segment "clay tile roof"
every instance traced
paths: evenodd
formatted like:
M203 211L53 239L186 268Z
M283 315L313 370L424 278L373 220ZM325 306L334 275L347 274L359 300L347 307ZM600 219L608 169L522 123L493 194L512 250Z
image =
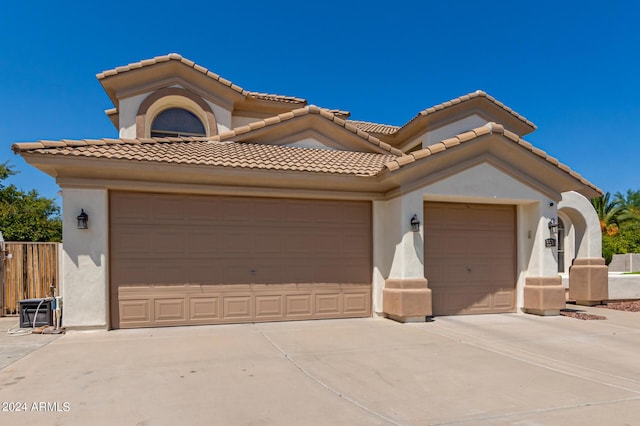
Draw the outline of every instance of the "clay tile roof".
M379 124L370 122L353 120L347 120L347 122L353 125L366 132L372 133L383 134L388 135L396 132L401 128L398 126L383 124Z
M534 123L527 119L523 116L494 98L483 91L478 90L476 91L442 103L428 108L420 112L413 118L405 124L405 126L420 117L429 115L439 111L472 99L481 97L490 101L530 127L536 129L537 127Z
M307 100L300 98L281 95L246 91L242 87L238 86L216 74L188 59L187 59L176 53L169 54L156 57L129 64L125 66L120 66L113 69L104 71L95 75L99 80L138 69L169 61L177 61L197 71L243 95L246 97L251 98L277 102L295 104L306 104Z
M352 125L351 121L345 120L334 114L329 110L310 105L305 107L300 108L258 121L249 125L240 127L220 134L211 138L211 140L223 141L232 139L251 130L259 128L273 125L305 115L312 114L317 114L326 119L331 121L358 136L368 143L384 150L395 156L401 156L405 155L402 151L392 147L366 132L357 127Z
M275 101L294 104L302 104L306 103L306 100L301 98L286 96L282 95L262 93L256 92L248 92L248 97L262 100L266 100Z
M203 138L156 138L154 143L145 143L141 140L119 140L103 139L98 141L61 141L54 143L49 141L15 144L11 147L16 153L25 151L45 155L103 158L148 162L191 164L222 167L296 171L361 176L376 176L395 155L361 152L292 147L213 140L200 140Z
M507 139L527 150L531 152L570 175L584 185L602 194L603 191L564 164L559 162L557 159L549 155L544 151L534 147L528 142L516 136L507 130L502 125L490 122L485 125L429 146L413 152L408 155L401 158L393 158L389 163L385 164L386 169L390 171L395 171L406 165L417 161L423 158L437 154L488 134L498 134L502 135ZM476 136L471 136L472 132Z

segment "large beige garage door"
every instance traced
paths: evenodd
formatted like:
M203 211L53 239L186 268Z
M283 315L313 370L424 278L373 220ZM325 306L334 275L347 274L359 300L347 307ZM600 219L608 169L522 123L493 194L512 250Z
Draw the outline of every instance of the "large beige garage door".
M516 223L515 206L425 202L424 207L425 275L432 290L433 314L438 315L515 312L516 264Z
M110 192L111 326L117 328L272 321L302 319L356 317L370 316L371 310L371 207L370 202L279 199Z

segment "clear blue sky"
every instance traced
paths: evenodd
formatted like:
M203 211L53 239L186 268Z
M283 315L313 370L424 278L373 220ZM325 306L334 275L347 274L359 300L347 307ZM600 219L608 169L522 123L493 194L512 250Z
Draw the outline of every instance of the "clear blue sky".
M45 139L117 137L117 132L103 112L113 106L94 76L97 72L175 51L249 90L304 97L312 104L351 111L353 119L401 125L423 109L481 88L538 125L538 130L525 139L564 162L607 192L640 189L640 39L638 2L626 1L497 1L355 1L323 2L287 1L132 1L84 2L80 1L3 1L0 12L0 161L8 160L21 173L9 181L24 189L36 189L47 197L56 197L58 188L53 179L31 167L9 150L12 143Z

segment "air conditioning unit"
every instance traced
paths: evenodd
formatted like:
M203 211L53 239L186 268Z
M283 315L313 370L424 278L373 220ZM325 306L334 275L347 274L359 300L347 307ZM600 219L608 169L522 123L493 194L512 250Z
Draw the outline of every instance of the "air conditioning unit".
M35 299L27 299L19 301L20 323L20 328L27 328L38 327L48 325L53 326L53 312L52 305L53 299L47 299L37 298Z

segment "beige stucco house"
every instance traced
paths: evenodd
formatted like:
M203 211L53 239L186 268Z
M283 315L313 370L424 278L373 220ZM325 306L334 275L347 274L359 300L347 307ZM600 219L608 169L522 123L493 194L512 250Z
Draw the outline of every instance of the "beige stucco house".
M353 317L386 316L403 321L422 320L431 315L518 312L555 315L565 304L561 277L575 258L587 276L602 266L599 222L589 200L602 192L561 162L522 139L537 128L532 122L480 90L424 110L402 127L349 120L349 113L310 105L304 99L248 91L180 55L172 54L108 70L96 75L115 106L105 113L119 131L119 139L41 141L15 144L12 149L32 165L54 177L62 189L64 240L63 280L64 324L68 327L119 328ZM77 217L83 210L88 216L88 228L78 227Z

